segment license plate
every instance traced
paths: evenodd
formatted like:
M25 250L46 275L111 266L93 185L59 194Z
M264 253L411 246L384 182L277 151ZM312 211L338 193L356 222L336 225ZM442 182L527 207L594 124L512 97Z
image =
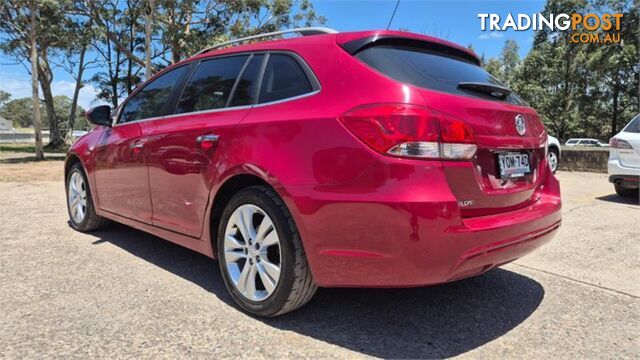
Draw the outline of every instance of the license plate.
M507 153L505 154L498 154L498 165L501 178L510 178L521 177L531 173L530 165L530 161L529 154L525 153Z

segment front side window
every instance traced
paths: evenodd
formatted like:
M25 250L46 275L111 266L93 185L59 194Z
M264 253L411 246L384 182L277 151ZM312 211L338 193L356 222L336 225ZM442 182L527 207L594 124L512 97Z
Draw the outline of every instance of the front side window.
M123 123L161 116L163 115L164 108L168 101L174 86L179 83L188 70L188 66L184 66L170 71L161 75L148 84L141 90L136 93L130 100L126 102L122 110L119 122Z
M227 57L203 61L194 72L184 90L177 107L176 113L183 113L216 109L225 107L237 78L248 57L248 55L242 56Z
M279 54L270 54L263 78L260 90L259 103L265 103L290 98L312 92L313 88L305 72L297 61L289 55Z

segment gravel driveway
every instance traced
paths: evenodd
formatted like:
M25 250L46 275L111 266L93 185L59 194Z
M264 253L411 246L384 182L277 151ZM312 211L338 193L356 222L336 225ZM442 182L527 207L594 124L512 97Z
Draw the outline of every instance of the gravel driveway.
M258 320L237 311L226 292L215 261L155 237L120 225L88 235L77 232L68 227L62 181L16 182L0 175L0 358L44 357L157 358L196 357L341 357L427 358L456 356L471 357L638 358L640 354L640 208L636 201L623 201L614 194L605 174L560 173L565 204L563 226L554 241L530 256L477 278L429 288L386 290L348 289L320 289L314 299L301 310L273 320ZM47 171L61 171L62 161L52 161L41 166ZM0 164L0 173L7 172L6 164Z

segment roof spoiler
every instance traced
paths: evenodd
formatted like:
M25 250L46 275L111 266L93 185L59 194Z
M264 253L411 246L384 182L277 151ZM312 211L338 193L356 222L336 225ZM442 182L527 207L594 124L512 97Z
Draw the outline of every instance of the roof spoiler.
M381 45L399 45L410 46L428 49L454 57L462 59L477 65L481 65L480 60L476 57L469 53L460 49L435 42L416 38L405 37L396 35L373 35L346 42L340 45L344 50L353 55L369 47Z

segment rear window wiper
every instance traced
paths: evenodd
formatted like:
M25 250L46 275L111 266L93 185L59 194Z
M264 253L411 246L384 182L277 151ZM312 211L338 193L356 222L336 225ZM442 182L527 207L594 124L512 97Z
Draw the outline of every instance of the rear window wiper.
M461 82L458 84L458 88L466 90L473 91L485 94L501 99L506 99L512 92L511 90L505 87L498 85L489 83L469 82Z

